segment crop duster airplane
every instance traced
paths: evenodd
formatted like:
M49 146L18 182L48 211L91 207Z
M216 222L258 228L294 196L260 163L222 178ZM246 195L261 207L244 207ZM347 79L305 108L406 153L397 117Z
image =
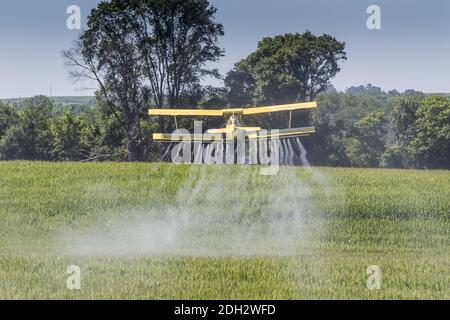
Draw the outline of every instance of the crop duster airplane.
M307 127L291 128L292 120L292 112L296 110L309 109L317 108L317 102L309 102L305 103L298 103L272 106L248 108L220 109L149 109L149 116L170 116L174 117L176 128L178 130L178 126L177 117L191 116L224 117L227 121L226 128L212 129L207 130L205 134L173 133L153 133L153 140L162 142L191 141L201 141L205 142L214 141L228 141L236 139L240 133L245 133L246 137L251 141L260 140L266 140L274 138L282 139L309 135L315 133L315 129L313 126ZM276 112L289 112L288 128L273 130L264 130L259 127L244 127L239 125L238 118L245 116L273 113Z

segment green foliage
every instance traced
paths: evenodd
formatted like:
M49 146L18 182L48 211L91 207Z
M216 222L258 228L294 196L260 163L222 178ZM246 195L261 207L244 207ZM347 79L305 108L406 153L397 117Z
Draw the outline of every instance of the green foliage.
M419 165L428 168L450 168L450 101L448 97L438 96L431 96L424 100L416 112L417 119L415 123L415 129L417 133L411 143L412 148L416 151Z
M125 143L126 139L118 119L100 102L96 107L87 109L88 111L78 115L73 113L73 109L67 106L62 115L55 114L54 105L48 98L39 96L22 102L17 113L12 107L0 108L0 114L5 121L1 122L9 126L0 141L0 159L7 160L13 160L17 159L30 160L72 161L85 160L123 160L126 153ZM149 128L156 129L142 120L140 126L150 146L150 137Z
M316 127L316 134L304 140L313 162L316 164L338 166L416 168L450 168L449 158L449 98L442 96L431 96L427 98L422 92L410 91L402 94L392 91L387 94L372 86L359 86L348 90L355 93L323 93L318 97L319 107L313 114L313 121Z
M300 101L309 101L315 99L317 94L327 89L330 84L330 80L340 71L339 62L346 59L345 44L328 35L315 36L308 31L302 34L287 34L263 39L258 45L257 50L241 61L237 63L235 67L227 76L225 83L229 88L231 103L236 105L253 104L273 104L288 103Z
M441 96L431 96L427 98L418 92L411 92L400 94L395 92L385 93L368 86L360 86L356 94L329 91L318 96L319 108L314 111L308 121L308 114L302 114L304 124L311 122L316 126L316 133L302 140L308 152L308 157L314 165L354 167L429 168L449 168L449 98ZM0 106L0 123L5 130L0 143L1 159L9 160L18 159L43 160L123 160L127 152L127 137L121 121L124 117L117 106L113 113L100 94L97 105L80 114L75 114L71 108L65 110L62 116L54 113L54 104L45 97L37 97L24 101L17 112L9 106ZM160 123L143 115L137 126L142 138L141 145L146 151L145 161L159 161L165 149L151 140L151 134L157 131ZM197 106L204 109L228 106L227 92L225 88L206 87L201 89ZM245 124L258 126L263 122L265 128L281 128L287 125L286 114L272 115L245 118ZM224 123L222 118L204 118L206 127L221 127ZM179 125L193 131L191 119L179 119Z
M419 95L405 95L398 98L396 105L392 113L392 121L395 135L398 141L404 145L408 145L417 134L417 128L415 127L415 123L417 119L417 111L424 98L423 96Z
M205 86L201 95L201 99L199 105L200 108L206 109L210 109L225 108L228 103L227 96L227 92L226 88L221 87Z
M16 111L12 106L6 105L0 102L0 139L5 133L8 128L17 123L18 119L18 115Z
M319 94L318 101L319 108L313 114L313 122L316 127L316 133L304 140L313 162L320 165L345 166L359 166L368 167L378 166L385 147L386 136L388 131L386 118L393 106L394 97L385 93L363 93L355 95L348 93L335 93L331 92Z
M400 161L402 167L439 168L450 168L450 101L448 97L434 95L426 98L424 95L416 92L412 92L400 97L397 101L391 117L395 136L395 141L392 147L388 147L389 153L385 155L385 164L392 162L397 163Z
M117 147L124 143L125 133L121 129L120 122L116 117L109 113L105 113L101 106L93 111L85 114L80 117L83 127L82 137L83 145L87 146L104 145Z
M387 144L385 151L381 156L380 161L380 167L391 168L398 168L407 167L410 162L408 158L411 155L402 146L397 143L392 144Z
M53 159L58 160L80 160L81 151L80 134L81 132L79 119L78 119L69 112L67 110L62 116L53 120L50 127L50 131L52 135L53 141L52 148L53 146Z
M365 85L355 86L349 87L346 91L346 93L355 94L383 94L383 92L381 89L381 88L374 86L372 84L369 84ZM389 94L394 94L394 95L398 94L398 92L394 90Z
M238 107L249 105L253 104L254 98L254 94L256 85L255 80L252 74L249 66L245 59L236 64L235 67L230 71L228 73L224 81L224 83L228 91L228 98L230 105Z
M53 104L47 97L40 96L24 100L22 108L19 112L19 119L18 123L8 128L0 142L0 157L3 159L51 160L51 144L50 121Z
M379 164L381 156L384 150L384 143L385 131L384 126L386 121L383 112L373 112L360 120L356 121L354 125L355 131L347 146L347 156L353 166L360 167L377 167Z
M128 1L115 0L108 2L102 1L91 12L88 18L88 28L81 35L76 47L63 53L67 62L74 69L70 72L76 79L85 78L97 81L99 86L99 94L119 122L126 135L127 158L131 161L146 160L148 151L140 126L149 105L153 104L156 108L188 106L195 106L201 99L201 80L206 76L219 77L217 70L209 68L209 63L217 61L222 55L222 51L217 45L219 37L223 35L223 26L213 20L217 10L206 0L189 0L185 1L173 0L162 1L156 0L132 0ZM161 132L173 127L161 118L159 125Z

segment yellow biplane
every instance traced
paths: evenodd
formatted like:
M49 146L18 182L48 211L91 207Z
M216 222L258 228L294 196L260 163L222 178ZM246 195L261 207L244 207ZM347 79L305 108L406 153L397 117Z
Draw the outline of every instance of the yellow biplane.
M170 116L174 118L176 129L179 130L178 126L177 117L183 117L187 116L192 117L198 116L215 117L224 117L227 121L226 128L212 129L207 130L205 134L190 134L177 132L172 134L168 133L154 133L153 138L155 141L170 142L185 140L196 141L225 141L234 140L240 133L244 133L249 140L265 140L273 138L289 138L309 135L315 133L315 129L313 126L296 128L291 128L292 120L292 112L296 110L309 109L317 108L317 102L309 102L305 103L298 103L273 106L246 108L222 109L149 109L149 116ZM239 125L238 117L271 113L276 112L289 112L288 128L284 129L270 130L264 130L259 127L244 127Z

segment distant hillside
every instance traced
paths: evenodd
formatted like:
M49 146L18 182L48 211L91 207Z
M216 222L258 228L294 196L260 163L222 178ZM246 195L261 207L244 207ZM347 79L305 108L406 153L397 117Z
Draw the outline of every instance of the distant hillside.
M442 95L450 97L450 93L426 93L424 94L428 96L431 95Z
M95 97L91 96L69 96L63 97L65 96L61 97L51 97L51 98L55 103L60 104L64 106L73 105L94 105L95 103ZM9 99L0 99L0 101L14 105L18 105L19 104L27 98L11 98Z

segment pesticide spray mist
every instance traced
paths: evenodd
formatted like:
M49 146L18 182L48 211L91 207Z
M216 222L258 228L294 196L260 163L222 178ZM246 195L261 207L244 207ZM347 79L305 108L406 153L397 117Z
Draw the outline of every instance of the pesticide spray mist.
M218 166L196 165L190 166L188 176L179 187L174 199L161 205L125 212L119 217L114 219L105 217L99 225L66 233L57 240L65 245L60 250L69 255L148 256L264 256L291 255L313 251L315 247L326 233L326 220L317 205L319 201L326 201L331 187L329 179L310 167L301 140L292 141L284 141L282 155L285 164L291 164L298 160L304 166L304 170L288 167L282 167L275 176L261 176L257 166ZM301 151L295 154L294 148Z

